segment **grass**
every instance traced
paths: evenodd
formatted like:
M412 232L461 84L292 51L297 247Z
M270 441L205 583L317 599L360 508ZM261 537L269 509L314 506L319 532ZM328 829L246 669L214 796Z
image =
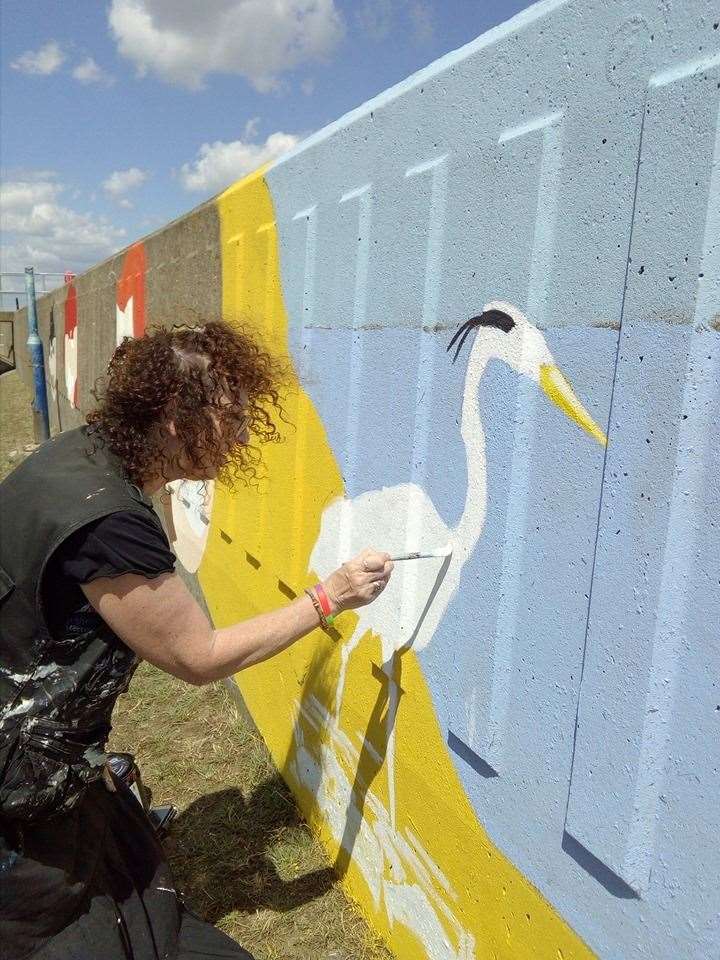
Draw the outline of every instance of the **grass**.
M32 392L21 380L17 371L13 370L0 375L0 481L27 455L23 447L34 442L31 404L32 400ZM13 460L9 459L14 450L18 455Z
M173 803L181 809L166 845L177 885L195 911L225 931L260 960L393 960L391 955L366 924L354 904L345 896L325 854L307 827L256 729L238 708L223 684L196 689L144 663L138 670L127 694L119 699L114 716L111 749L134 752L155 803ZM33 441L30 393L14 371L0 376L0 480L26 455L22 448ZM7 461L10 450L20 451L14 463Z
M129 691L117 704L111 745L135 753L145 782L152 788L154 803L174 802L181 810L167 846L176 882L193 908L242 944L260 960L391 960L391 956L341 890L326 855L301 817L292 796L274 766L261 737L221 683L208 688L193 688L143 663Z

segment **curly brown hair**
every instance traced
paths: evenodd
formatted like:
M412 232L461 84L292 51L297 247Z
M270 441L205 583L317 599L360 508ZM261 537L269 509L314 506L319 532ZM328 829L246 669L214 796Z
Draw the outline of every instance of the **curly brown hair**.
M223 321L211 321L195 327L154 328L139 338L125 338L113 354L107 373L93 393L99 404L86 419L121 462L129 479L139 485L150 477L164 473L166 436L160 428L171 419L174 423L183 461L203 470L209 467L218 472L218 480L232 488L235 480L254 480L261 454L255 445L238 443L238 436L244 429L260 443L279 438L271 407L284 417L279 390L290 380L288 366L262 349L250 334Z

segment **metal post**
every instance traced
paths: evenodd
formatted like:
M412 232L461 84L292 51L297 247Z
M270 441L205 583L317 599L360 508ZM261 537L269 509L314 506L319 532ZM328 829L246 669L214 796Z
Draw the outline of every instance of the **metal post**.
M33 267L25 267L25 285L27 302L28 335L27 344L33 368L34 390L33 407L35 436L36 442L42 442L50 438L48 407L43 347L38 331L36 307L34 271Z

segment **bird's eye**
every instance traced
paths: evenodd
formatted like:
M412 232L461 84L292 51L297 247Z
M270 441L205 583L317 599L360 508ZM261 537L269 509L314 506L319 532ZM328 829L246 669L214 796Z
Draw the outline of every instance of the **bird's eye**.
M448 352L457 343L456 350L453 359L454 364L471 330L481 327L493 327L508 334L514 327L516 322L507 313L496 309L490 309L464 322L455 333L447 348Z

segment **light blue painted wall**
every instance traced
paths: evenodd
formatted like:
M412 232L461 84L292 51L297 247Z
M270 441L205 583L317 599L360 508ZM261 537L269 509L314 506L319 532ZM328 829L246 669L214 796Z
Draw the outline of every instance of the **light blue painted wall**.
M505 366L491 365L481 383L481 403L488 446L488 516L481 541L464 569L462 587L422 661L460 776L489 835L602 958L658 960L719 957L720 676L720 401L720 7L704 0L546 1L418 74L319 134L268 173L281 237L282 271L296 363L327 428L350 495L411 480L424 486L446 523L456 522L465 496L465 456L458 425L465 365L453 366L444 348L458 324L498 296L513 301L542 329L557 360L611 440L606 454Z

